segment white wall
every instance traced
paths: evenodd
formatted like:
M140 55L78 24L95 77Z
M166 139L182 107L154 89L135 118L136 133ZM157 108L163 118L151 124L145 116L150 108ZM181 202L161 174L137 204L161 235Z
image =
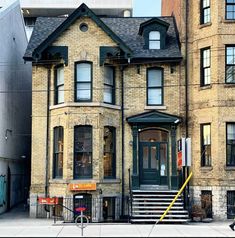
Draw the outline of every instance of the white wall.
M14 2L14 3L5 7L0 9L0 113L0 176L6 176L8 166L11 170L12 180L11 193L11 207L22 199L20 191L19 185L23 183L17 180L22 180L24 171L24 167L26 167L26 161L30 159L31 123L31 63L24 64L23 56L27 45L27 39L25 31L24 23L19 2Z

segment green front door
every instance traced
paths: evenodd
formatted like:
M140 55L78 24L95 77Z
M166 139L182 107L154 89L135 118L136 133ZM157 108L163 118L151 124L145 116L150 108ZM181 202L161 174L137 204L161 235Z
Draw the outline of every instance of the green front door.
M140 165L139 163L140 175L140 184L159 185L167 185L168 164L167 157L168 157L167 152L168 148L166 142L140 142L139 147L139 159Z

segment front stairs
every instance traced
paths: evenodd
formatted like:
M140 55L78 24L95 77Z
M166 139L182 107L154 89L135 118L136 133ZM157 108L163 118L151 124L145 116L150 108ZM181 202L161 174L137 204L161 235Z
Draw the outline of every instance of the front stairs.
M163 190L165 191L157 190L132 190L132 206L131 223L154 223L159 220L162 215L168 207L174 198L178 191L172 190ZM180 195L161 223L186 223L189 219L188 211L184 210L184 203Z

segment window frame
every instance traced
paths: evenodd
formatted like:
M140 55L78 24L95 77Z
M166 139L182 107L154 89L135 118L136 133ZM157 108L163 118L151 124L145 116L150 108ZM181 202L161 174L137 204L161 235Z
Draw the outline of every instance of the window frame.
M235 190L227 190L227 195L226 193L227 200L226 198L227 202L226 200L227 205L226 203L227 207L227 219L233 219L235 218L234 214L235 216L235 213L232 213L232 214L229 212L230 208L230 206L232 207L231 210L234 210L235 211L234 205L235 203ZM231 200L231 202L233 201L233 204L229 203ZM229 195L230 193L230 197ZM233 200L232 199L233 197Z
M112 135L113 139L112 137L113 144L112 159L112 174L114 175L110 176L107 176L103 175L104 179L116 179L116 128L112 126L104 126L104 130L106 127L112 130ZM104 147L103 146L103 156L105 153ZM103 171L104 169L104 164L103 165ZM106 153L108 153L107 151ZM104 159L103 162L104 163Z
M201 76L200 85L201 87L206 86L212 85L211 84L211 48L209 47L204 48L200 49L200 60L201 58L200 67L200 78ZM205 53L208 49L209 51L210 56L209 59L209 66L204 67L204 51ZM210 83L205 83L205 69L210 69Z
M104 99L104 93L103 96L103 102L107 104L115 105L116 101L116 84L115 75L116 77L115 71L115 67L110 65L104 65L104 68L107 67L111 68L113 71L113 85L105 83L105 81L103 82L104 88L105 91L105 86L110 87L111 87L112 91L112 102L106 102Z
M75 65L74 76L74 90L75 88L74 97L74 101L77 102L92 102L93 98L93 62L89 61L77 61L76 63L75 61L74 67ZM90 64L90 69L91 67L90 74L90 81L86 81L78 82L77 79L77 65L82 64L86 63L84 64ZM77 98L77 85L80 84L86 84L89 83L90 85L90 99L84 99L86 100L78 99Z
M200 23L201 25L211 23L211 1L209 0L209 6L205 7L203 7L203 1L205 0L201 0L200 3ZM210 18L208 22L205 22L205 10L208 10L206 9L210 9Z
M233 12L234 18L228 18L227 15L228 11L227 10L227 6L232 5L230 6L234 6L235 9L235 1L234 3L228 3L227 0L225 0L225 18L226 20L230 20L233 21L234 20L235 22L235 10Z
M82 180L83 179L92 179L93 177L93 127L90 125L78 125L74 126L74 146L73 153L74 151L73 160L73 178L76 179ZM75 148L76 148L75 143L75 138L76 130L77 128L81 128L84 127L90 128L91 132L91 151L89 152L90 151L86 151L80 152L82 151L76 151ZM91 159L91 166L90 164L91 168L90 175L88 176L80 176L75 174L75 158L77 154L79 154L80 153L90 153Z
M235 167L235 161L234 159L234 164L229 164L228 161L228 148L227 150L228 142L228 133L227 132L228 132L227 128L228 130L228 125L231 124L235 126L235 122L226 122L226 163L226 167ZM232 145L234 144L230 144L228 145ZM235 148L235 143L234 146Z
M163 106L164 104L164 69L159 67L149 67L151 68L147 68L146 81L146 98L147 106ZM149 87L149 71L151 70L160 70L161 72L161 87L157 86L155 86ZM149 104L149 99L148 101L149 97L149 89L161 89L162 94L161 95L161 104Z
M57 126L53 128L53 167L52 165L53 169L53 174L52 172L53 179L62 179L63 177L63 164L62 167L62 175L57 175L58 173L58 168L56 168L56 165L59 163L55 161L58 160L58 155L62 153L62 160L64 163L64 128L61 126ZM58 130L62 129L62 134L63 146L63 150L62 152L58 151L57 153L56 148L56 143L58 143L60 138L58 135L57 142L55 141L56 137L55 134L56 136L56 132L57 128ZM58 134L59 136L59 131Z
M233 64L227 64L227 48L232 47L233 47L235 51L235 45L233 44L231 45L225 45L225 83L228 84L235 84L235 79L234 82L227 82L227 67L232 66L234 66L234 70L235 68L235 63ZM234 62L235 60L235 53L234 55Z
M161 49L161 32L156 30L151 30L150 32L149 30L148 37L149 35L148 40L149 40L148 43L148 48L151 50L157 50ZM150 39L150 33L152 32L158 32L159 34L159 39ZM154 49L150 48L150 42L159 42L159 48L155 49L154 47Z
M58 93L59 89L58 88L62 86L64 86L64 78L63 80L63 84L59 84L58 86L57 81L58 83L57 71L58 69L63 68L63 72L64 70L64 65L61 64L57 66L54 69L54 87L55 91L54 96L54 103L55 105L62 104L63 104L65 100L62 102L58 102ZM63 89L63 93L65 92Z
M201 143L200 148L200 153L201 157L200 155L201 160L200 163L201 163L201 167L211 167L212 165L212 156L211 151L212 153L211 146L212 148L211 133L211 123L203 123L205 124L200 124L200 133L201 131L200 136L201 138L200 139ZM208 165L206 162L207 160L206 159L204 151L205 151L204 147L209 145L204 145L204 129L203 131L204 126L210 126L210 145L209 143L210 147L210 160Z

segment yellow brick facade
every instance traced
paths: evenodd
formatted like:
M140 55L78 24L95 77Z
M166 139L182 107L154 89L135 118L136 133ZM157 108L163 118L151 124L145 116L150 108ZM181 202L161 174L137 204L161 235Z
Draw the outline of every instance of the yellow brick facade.
M73 197L77 192L70 191L68 187L70 183L97 183L97 190L88 192L94 197L121 197L123 182L125 195L129 195L129 182L128 169L130 169L132 175L133 163L133 150L132 146L133 140L131 125L127 121L128 117L142 113L149 112L153 110L174 115L183 119L176 131L176 138L178 139L185 135L184 123L185 111L185 92L183 78L184 72L180 63L175 64L165 63L129 64L124 70L124 123L125 129L124 133L125 137L122 139L121 98L121 71L120 66L115 65L115 84L116 90L115 94L116 100L115 106L103 103L103 83L104 67L99 65L99 50L100 46L115 46L117 45L94 21L87 17L81 17L59 36L53 44L53 46L68 46L68 66L64 66L64 84L65 92L64 103L58 105L54 105L54 75L53 66L49 67L51 71L43 65L35 64L33 68L33 113L32 118L33 122L32 127L32 170L31 197L40 196L45 196L46 140L47 108L47 86L48 76L50 79L50 95L49 128L48 149L49 153L48 166L49 196ZM74 139L74 127L80 125L92 125L92 179L76 180L73 178ZM74 101L74 71L75 62L88 61L92 62L92 102L82 103ZM151 67L161 67L164 71L164 106L147 106L146 99L146 81L147 69ZM104 180L103 163L103 148L104 126L111 126L116 128L116 179L108 180ZM53 179L53 127L63 126L64 130L63 175L63 179ZM85 22L88 26L88 32L83 32L79 30L79 25ZM124 171L122 171L122 141L124 138ZM169 171L171 176L171 148L169 145ZM124 172L124 181L121 180ZM94 218L95 222L100 218ZM171 144L171 138L168 143ZM159 124L156 128L160 128Z
M189 113L189 135L192 139L192 165L193 177L191 185L191 198L196 202L200 204L201 200L201 190L208 190L212 192L212 206L214 219L227 219L227 192L235 190L235 171L234 166L226 166L226 123L233 123L235 114L235 93L234 84L225 84L226 50L226 45L234 45L235 24L234 20L226 20L226 0L211 0L210 5L211 19L209 23L203 24L200 23L201 12L199 0L188 1L188 25L187 29L188 37L188 63L187 67L188 71L188 79L189 89L188 93ZM179 27L181 41L185 48L185 33L186 1L180 0L173 7L173 1L164 1L162 1L163 6L162 10L162 15L169 15L174 11L177 16L177 24ZM211 167L201 167L201 156L200 125L206 123L211 123ZM201 62L200 55L200 50L209 46L211 50L210 64L211 66L211 86L200 87L200 66ZM184 49L181 53L185 54Z

